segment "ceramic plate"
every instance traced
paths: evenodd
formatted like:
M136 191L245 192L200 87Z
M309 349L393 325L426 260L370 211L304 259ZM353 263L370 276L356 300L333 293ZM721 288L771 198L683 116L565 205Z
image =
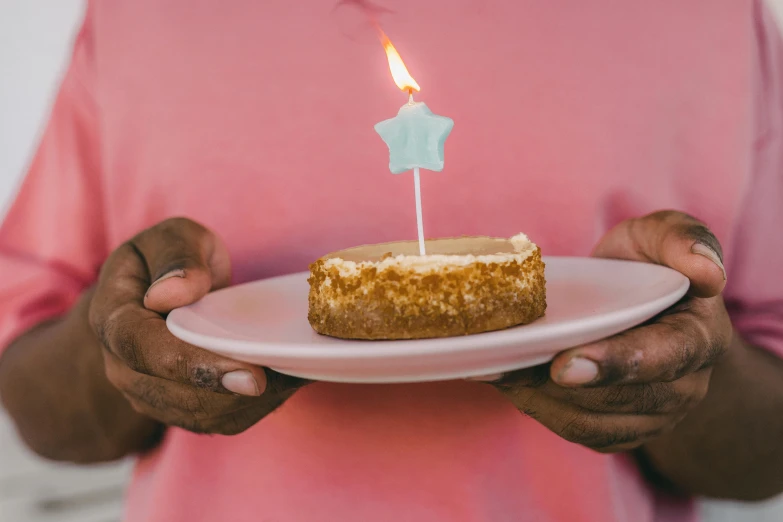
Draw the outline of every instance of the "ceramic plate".
M673 270L652 264L588 258L545 257L548 307L544 317L531 324L483 334L439 339L395 341L345 341L319 335L312 330L307 320L309 286L305 272L239 285L211 293L195 304L172 311L166 320L170 331L182 340L227 357L271 368L279 372L314 380L361 383L434 381L492 374L545 363L564 349L605 338L644 322L675 303L686 294L689 284L687 278Z

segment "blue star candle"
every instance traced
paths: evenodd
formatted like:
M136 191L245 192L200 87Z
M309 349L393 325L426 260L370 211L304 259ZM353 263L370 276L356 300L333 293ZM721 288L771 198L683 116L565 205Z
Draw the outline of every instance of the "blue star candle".
M399 54L386 36L381 32L381 37L387 56L392 76L396 84L400 89L409 93L409 102L402 106L395 117L376 124L375 129L389 148L390 158L389 169L393 175L413 170L416 205L417 224L420 255L426 255L423 227L420 180L420 168L440 172L444 167L444 150L445 142L453 127L454 123L452 119L434 114L423 102L413 102L413 92L421 89L408 72Z

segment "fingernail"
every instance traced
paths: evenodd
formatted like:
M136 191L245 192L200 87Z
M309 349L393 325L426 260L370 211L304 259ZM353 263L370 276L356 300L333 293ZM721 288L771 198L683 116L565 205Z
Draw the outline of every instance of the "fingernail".
M164 274L154 281L152 283L149 287L144 297L145 303L151 289L163 281L174 277L185 278L185 271L182 269L174 269Z
M225 389L234 393L247 396L259 396L260 394L257 384L251 372L244 370L238 370L224 374L221 380L221 383Z
M164 274L154 281L150 286L150 288L163 281L170 278L174 277L185 278L185 273L184 269L174 269Z
M480 376L470 377L465 379L471 381L486 382L494 382L498 381L502 379L504 375L503 373L493 374Z
M581 385L591 383L598 377L599 371L598 365L591 360L581 357L575 357L569 361L560 373L557 380L560 384L573 385Z
M720 257L715 250L704 244L698 242L693 245L691 249L692 253L706 257L720 268L723 274L724 282L726 279L726 271L723 263Z

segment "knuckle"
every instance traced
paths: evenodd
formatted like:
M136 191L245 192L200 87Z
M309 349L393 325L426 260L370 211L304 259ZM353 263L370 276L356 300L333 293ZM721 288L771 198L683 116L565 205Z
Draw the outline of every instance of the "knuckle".
M192 363L189 355L173 347L167 346L166 349L160 350L158 361L158 373L160 377L171 380L198 388L210 388L209 386L205 386L203 382L199 383L195 378L195 372L196 368Z
M152 280L156 279L165 273L175 269L183 269L194 262L194 258L199 259L199 248L205 235L210 234L209 230L202 225L190 219L183 217L173 217L160 222L136 235L129 243L136 252L154 252L156 258L165 260L164 265L156 268L159 273L149 274Z
M734 334L734 327L721 298L711 300L713 305L708 313L711 320L704 323L706 351L704 367L710 366L721 358L727 351L732 341Z
M192 406L192 410L198 418L213 418L223 416L242 409L246 404L243 397L215 393L207 390L195 390L192 395L193 401Z
M205 227L186 218L172 218L161 223L152 228L146 236L140 237L137 241L146 246L146 250L155 253L155 257L159 262L155 269L155 273L150 274L151 279L155 280L165 274L175 270L186 270L190 268L204 268L204 248L206 244L204 238L211 233Z
M637 396L638 398L636 412L639 413L648 413L658 411L664 402L662 395L656 392L655 387L649 384L642 384L637 389Z
M646 386L648 397L640 413L665 413L674 410L679 410L682 406L682 395L677 392L674 386L670 383L657 383Z
M591 419L590 415L579 412L571 415L561 427L560 432L561 437L571 442L589 445L589 441L595 438L597 434L595 422Z
M608 389L604 395L602 403L610 408L624 409L636 403L638 399L638 394L631 386L616 386Z
M600 383L602 385L615 385L630 382L638 377L641 366L641 351L631 352L624 350L620 350L616 356L610 358L602 365Z
M121 244L111 252L103 263L100 270L99 276L99 280L103 280L111 276L114 268L123 264L127 258L135 256L136 252L131 239Z
M192 382L190 375L190 370L191 366L190 362L190 358L181 352L177 352L173 357L172 368L170 368L170 372L175 379L187 383Z
M149 415L149 413L147 405L138 399L131 395L127 394L123 394L124 397L134 411L141 414L145 415Z
M118 364L116 361L109 357L104 357L104 373L109 381L114 387L122 392L126 386L126 379L123 370L127 371L127 369Z
M709 368L718 360L720 359L725 352L728 344L723 338L717 337L707 339L703 358L700 364L694 369L697 371Z
M619 448L630 447L641 444L648 437L648 433L642 433L635 427L631 425L613 426L603 422L601 416L575 414L563 427L559 433L561 437L571 442L582 445L597 451L608 452L619 451Z
M686 393L682 393L678 394L679 400L679 407L674 411L689 411L697 406L706 398L709 388L709 379L708 374L704 374L704 377L699 379L695 386Z
M213 412L214 408L211 400L207 397L202 397L198 390L195 390L195 392L189 395L182 401L183 409L187 416L191 417L196 420L206 420L213 416Z
M125 387L122 390L125 395L131 397L149 410L172 411L172 403L170 391L164 383L155 382L148 379L136 379L136 381Z
M678 411L689 411L693 409L697 406L703 401L707 394L707 387L700 388L693 393L685 395L684 394L678 404L679 408L673 409L672 413Z
M661 319L660 323L668 329L668 335L670 339L667 344L669 348L660 352L663 354L657 364L656 380L663 382L673 382L697 370L704 363L706 340L704 333L698 322L691 320L686 321L679 317L672 315Z
M212 391L216 391L221 388L220 377L220 372L215 368L211 366L202 364L195 364L186 369L187 374L187 379L191 384L197 388Z
M606 349L606 359L601 363L600 378L597 384L601 386L612 386L632 383L638 378L650 360L649 351L645 346L641 345L638 336L628 336L621 334L609 340Z
M112 352L118 356L126 365L130 369L139 373L149 374L149 369L144 357L135 327L128 323L119 323L112 328L110 334L110 342L109 346Z
M99 303L100 296L97 292L93 296L88 309L88 322L92 330L101 342L105 345L105 340L104 325L105 321L104 316L104 310Z
M160 410L149 403L131 394L123 393L123 395L134 411L143 415L161 422L166 422L167 419L162 415Z
M168 347L160 351L156 360L156 372L161 377L190 386L198 390L215 391L221 391L221 372L213 366L194 359L191 353L179 350L175 347Z
M106 358L103 365L103 371L106 376L106 378L112 386L123 394L127 399L126 389L128 386L127 378L124 374L123 370L127 371L128 370L115 362L111 361Z
M679 395L673 391L672 386L668 383L647 383L643 384L620 386L609 389L604 395L604 404L606 408L615 412L638 414L660 413L673 408L679 408Z
M168 343L163 339L154 351L154 355L149 358L145 357L145 350L135 335L133 333L123 338L121 349L129 366L141 373L152 375L190 387L196 391L220 392L224 391L221 382L222 372L212 364L203 360L188 349L184 349L176 343Z
M672 382L690 373L694 368L694 364L697 359L698 350L693 341L689 339L685 339L679 345L679 356L676 364L670 365L662 372L660 380L667 382Z
M91 310L90 315L90 322L93 332L99 341L105 348L109 349L111 344L110 340L112 332L111 331L111 324L97 317L93 318Z
M132 276L131 274L135 273L139 263L145 261L145 257L132 239L125 242L112 252L102 266L99 281L99 293L105 283L113 288L123 290L136 290L136 285L140 282L145 283L143 275ZM117 273L123 273L124 277L119 279L115 277Z

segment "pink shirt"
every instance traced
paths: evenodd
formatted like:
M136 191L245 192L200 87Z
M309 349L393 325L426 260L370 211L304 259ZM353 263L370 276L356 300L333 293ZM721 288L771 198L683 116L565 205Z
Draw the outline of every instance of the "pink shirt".
M286 1L103 0L91 5L39 151L0 233L0 332L4 344L38 321L66 311L112 249L138 231L170 216L185 215L205 223L228 241L238 282L306 269L308 263L328 251L362 243L416 237L410 177L388 173L388 152L372 125L395 114L405 98L392 83L382 49L351 6L335 8L336 1ZM422 175L428 235L528 233L547 254L585 255L608 228L623 219L663 208L682 209L707 221L725 246L729 283L726 294L737 327L750 341L783 355L783 120L783 50L768 13L752 0L563 1L398 0L380 20L423 89L418 99L457 123L446 145L446 171ZM170 522L200 520L265 521L681 521L694 517L692 502L657 493L643 480L630 456L599 454L564 441L520 413L486 384L452 382L417 385L370 386L314 384L248 431L235 437L205 436L170 428L160 448L140 458L127 498L127 522Z

